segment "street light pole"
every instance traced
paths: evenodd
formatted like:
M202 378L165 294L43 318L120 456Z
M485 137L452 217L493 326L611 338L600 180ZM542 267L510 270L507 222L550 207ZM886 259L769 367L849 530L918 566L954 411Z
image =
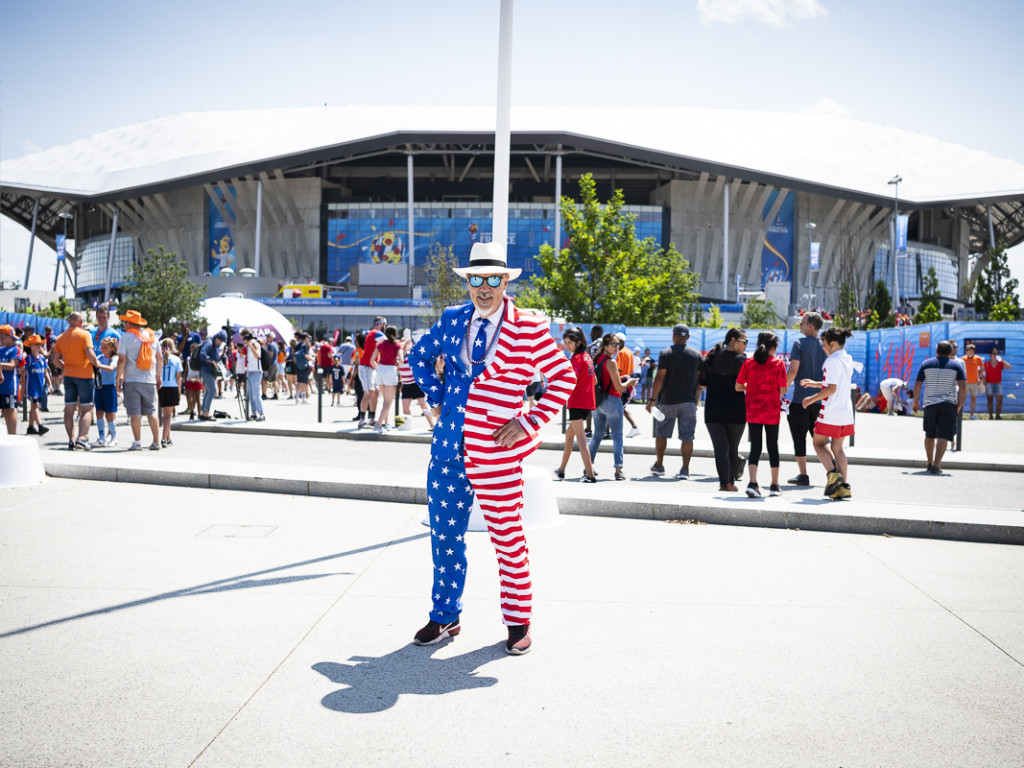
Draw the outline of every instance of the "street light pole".
M899 306L899 291L897 269L896 240L896 232L898 217L898 187L902 179L898 174L888 181L888 185L894 185L894 211L890 229L890 234L892 281L892 296L893 310L894 314L898 312Z

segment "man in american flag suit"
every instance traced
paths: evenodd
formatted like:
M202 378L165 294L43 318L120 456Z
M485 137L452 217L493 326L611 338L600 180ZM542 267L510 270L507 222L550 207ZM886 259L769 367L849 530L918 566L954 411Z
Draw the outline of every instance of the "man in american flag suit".
M575 374L564 354L559 351L544 320L521 312L505 294L508 282L519 276L521 269L508 269L504 245L493 243L474 243L468 268L453 270L466 279L471 302L445 309L440 320L413 346L409 358L414 375L433 409L440 405L440 416L433 434L427 488L434 572L430 620L415 636L414 643L428 646L458 634L467 566L465 537L474 497L478 498L497 557L501 584L501 611L508 630L507 651L515 656L529 652L532 591L527 547L520 513L523 503L522 461L540 444L538 429L559 412L575 385ZM544 397L528 413L523 413L524 392L538 369L549 381ZM434 362L440 356L444 362L444 381L436 374Z

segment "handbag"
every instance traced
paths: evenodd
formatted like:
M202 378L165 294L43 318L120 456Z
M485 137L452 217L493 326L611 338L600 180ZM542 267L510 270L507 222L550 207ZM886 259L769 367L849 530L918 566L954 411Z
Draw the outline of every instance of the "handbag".
M607 394L602 387L602 375L604 363L610 358L604 355L598 355L596 368L597 374L594 386L595 396L595 408L599 407L605 398Z

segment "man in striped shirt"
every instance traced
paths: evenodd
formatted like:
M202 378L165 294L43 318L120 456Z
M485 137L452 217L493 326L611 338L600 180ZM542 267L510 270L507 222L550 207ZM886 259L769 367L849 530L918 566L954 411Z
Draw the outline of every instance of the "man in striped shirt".
M936 357L927 359L920 368L915 385L912 408L913 412L919 411L919 403L923 402L925 439L924 443L927 459L927 472L931 474L942 474L941 463L948 442L954 439L958 414L963 408L966 392L966 377L964 368L952 359L953 347L949 341L942 341L937 344ZM922 402L922 384L924 397Z

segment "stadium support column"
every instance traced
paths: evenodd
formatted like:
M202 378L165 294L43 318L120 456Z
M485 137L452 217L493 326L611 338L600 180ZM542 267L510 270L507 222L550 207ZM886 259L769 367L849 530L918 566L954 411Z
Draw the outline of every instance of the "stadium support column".
M408 276L407 280L411 295L412 289L415 285L415 226L414 203L414 155L410 152L407 157L407 207L408 229Z
M257 205L256 216L255 239L255 250L254 265L255 277L260 277L261 273L261 235L262 213L262 204L263 188L262 179L259 178L257 188Z
M119 208L115 206L113 214L113 220L110 243L108 253L104 295L104 302L109 301L111 287L114 257L119 215Z
M722 279L723 283L722 296L723 300L728 302L729 298L729 205L730 197L728 179L723 185L723 258Z
M986 205L987 219L989 236L990 248L994 251L996 248L996 241L994 232L994 228L990 205ZM27 275L26 277L26 286L27 284Z
M556 156L555 195L554 224L554 248L556 255L560 250L560 239L561 233L560 226L562 186L562 157L560 153L561 148L559 145L559 152Z
M510 149L511 56L512 52L513 10L513 0L501 0L500 12L497 100L495 142L492 232L492 239L507 246Z
M33 252L34 244L36 237L39 207L40 207L40 201L37 197L34 204L31 231L26 268L25 279L22 287L27 290L29 286L29 281Z
M890 228L890 252L892 272L891 284L892 288L892 312L898 313L900 305L899 295L898 272L898 265L896 249L898 210L898 186L902 179L897 173L887 184L894 185L894 204L893 215Z

